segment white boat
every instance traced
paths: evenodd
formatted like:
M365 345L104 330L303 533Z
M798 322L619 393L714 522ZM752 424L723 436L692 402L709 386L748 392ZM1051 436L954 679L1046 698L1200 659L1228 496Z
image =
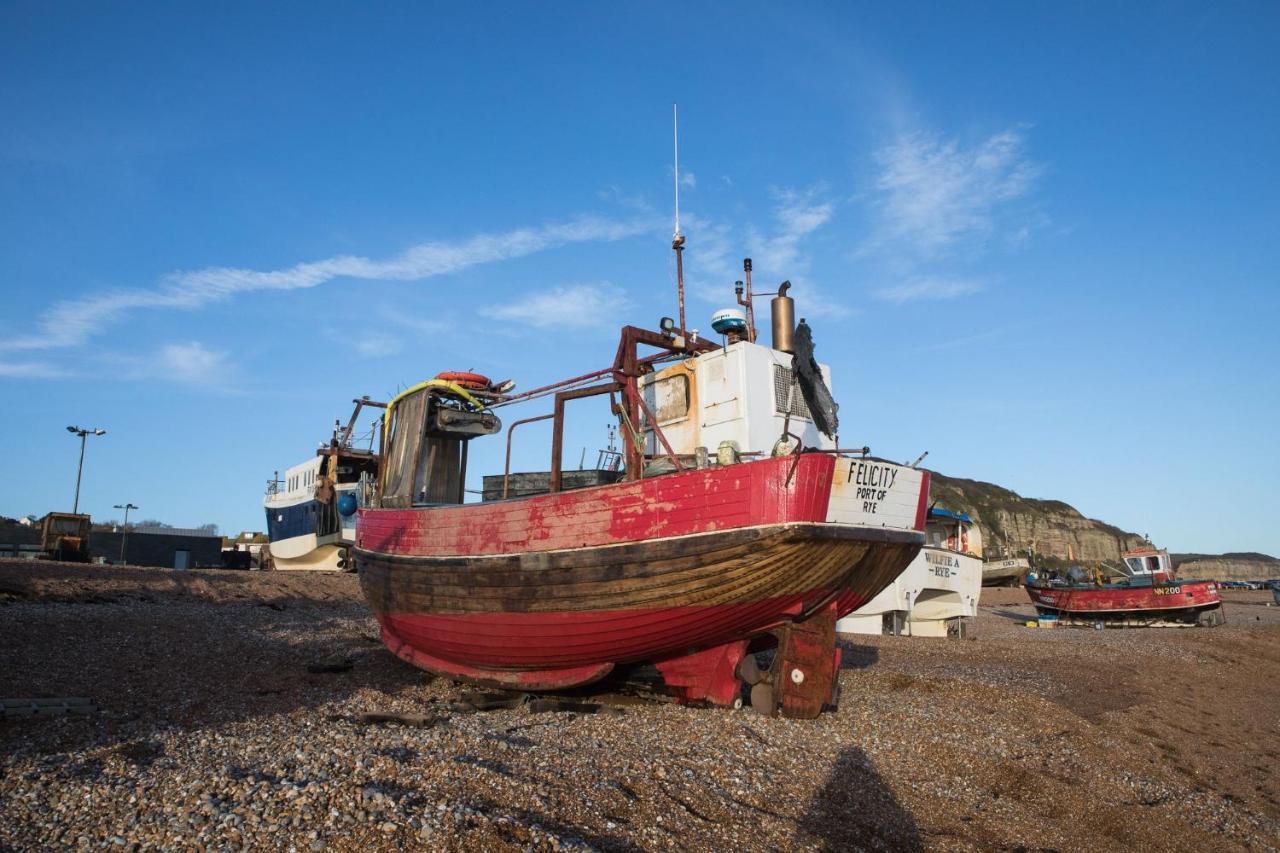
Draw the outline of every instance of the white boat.
M838 621L836 632L850 634L891 634L907 636L945 637L964 634L966 619L976 616L983 575L981 531L968 515L934 507L930 508L926 523L926 545L896 580L869 602Z
M355 542L355 527L361 482L377 478L378 456L373 450L354 447L352 432L363 407L385 408L385 404L373 402L366 397L355 401L356 408L347 426L336 425L331 441L318 449L315 456L286 470L284 479L276 477L269 481L264 502L269 540L259 564L263 569L340 571L350 568L349 549Z
M984 586L1019 586L1031 568L1028 558L1007 558L988 561L983 564L982 571L982 582Z

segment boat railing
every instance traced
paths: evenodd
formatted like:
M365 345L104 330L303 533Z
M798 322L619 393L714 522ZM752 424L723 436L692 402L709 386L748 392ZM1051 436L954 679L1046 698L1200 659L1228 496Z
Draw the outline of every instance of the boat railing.
M502 498L507 499L510 472L512 441L514 429L521 425L549 419L555 417L554 412L542 415L513 421L508 427L507 434L505 462L503 475Z

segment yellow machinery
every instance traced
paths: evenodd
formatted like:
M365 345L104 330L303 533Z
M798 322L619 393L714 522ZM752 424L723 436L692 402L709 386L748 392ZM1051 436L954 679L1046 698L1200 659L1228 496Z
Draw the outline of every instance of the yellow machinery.
M41 543L43 559L71 562L90 562L89 539L91 523L89 515L57 512L50 512L42 519L41 526L42 536Z

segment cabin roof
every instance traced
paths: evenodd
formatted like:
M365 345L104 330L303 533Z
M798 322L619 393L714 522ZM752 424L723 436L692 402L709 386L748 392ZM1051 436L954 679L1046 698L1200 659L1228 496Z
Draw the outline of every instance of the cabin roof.
M962 512L958 512L932 506L929 510L929 516L934 517L940 517L953 519L964 522L971 523L973 519L967 514Z

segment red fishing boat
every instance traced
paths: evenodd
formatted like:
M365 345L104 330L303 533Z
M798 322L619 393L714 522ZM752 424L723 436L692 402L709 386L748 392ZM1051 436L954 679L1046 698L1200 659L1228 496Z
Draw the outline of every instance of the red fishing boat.
M929 478L923 471L838 447L828 368L814 361L809 326L794 323L794 305L784 283L773 302L773 346L756 342L749 261L737 308L716 314L717 342L685 330L682 293L680 322L664 317L660 332L625 326L612 366L523 394L482 377L442 375L401 393L387 405L378 487L361 496L354 553L363 589L389 648L408 662L442 675L486 685L525 690L559 690L588 684L634 664L652 664L678 700L737 705L749 683L752 706L763 712L810 718L833 700L840 655L835 643L835 621L876 595L908 565L922 547ZM523 473L519 497L464 503L468 442L503 429L498 412L534 400L551 401L551 412L511 422L506 436L509 468L512 428L532 420L553 419L551 463L539 495ZM624 465L598 485L571 489L560 459L566 404L596 395L608 395L624 444ZM776 647L771 666L762 672L753 653Z
M686 327L677 170L674 237L679 319L662 318L659 332L624 326L612 366L524 393L476 374L441 374L398 395L386 408L378 483L361 495L354 553L363 591L381 626L382 640L398 656L434 673L487 685L526 690L561 690L595 682L621 668L651 664L676 699L735 705L749 683L752 706L763 713L810 718L835 701L840 654L835 645L835 622L887 586L921 550L928 497L928 474L839 446L829 369L814 359L810 328L796 317L786 281L771 302L772 347L757 342L750 259L735 287L737 307L715 313L711 322L720 340L703 339ZM566 404L606 394L624 444L623 462L588 477L562 470L562 449ZM507 428L507 468L496 500L464 503L469 441L501 431L499 409L536 400L551 400L552 412L515 420ZM542 489L537 475L521 474L514 495L509 489L512 430L525 422L553 420L550 466ZM754 652L775 648L768 671L760 671Z
M1091 578L1080 569L1063 577L1050 573L1028 575L1026 589L1039 613L1055 615L1066 621L1093 624L1134 626L1167 625L1217 625L1224 621L1220 594L1215 581L1175 579L1167 550L1141 549L1122 554L1122 578L1114 583L1098 574Z

